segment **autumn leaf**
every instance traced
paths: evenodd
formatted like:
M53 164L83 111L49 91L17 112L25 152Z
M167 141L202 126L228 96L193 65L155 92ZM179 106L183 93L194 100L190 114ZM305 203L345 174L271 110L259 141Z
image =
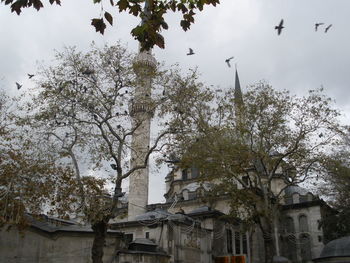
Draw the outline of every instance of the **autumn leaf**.
M128 0L119 0L117 4L119 7L119 9L120 11L127 10L128 6L129 8L129 4Z
M43 6L42 2L39 0L33 0L33 7L37 10L39 11Z
M57 5L61 5L61 1L59 0L49 0L50 4L56 3Z
M98 19L96 18L94 19L92 19L91 25L95 27L96 32L100 32L103 36L104 32L105 28L106 28L106 24L104 23L103 18Z
M112 15L108 12L106 12L105 11L104 16L111 26L112 24L113 26L113 19Z
M21 0L17 1L11 5L11 12L16 12L18 16L21 12L21 8L26 6L26 0ZM5 2L5 4L12 3L12 1L10 2Z
M186 20L181 20L180 24L184 31L187 31L190 27L190 22Z

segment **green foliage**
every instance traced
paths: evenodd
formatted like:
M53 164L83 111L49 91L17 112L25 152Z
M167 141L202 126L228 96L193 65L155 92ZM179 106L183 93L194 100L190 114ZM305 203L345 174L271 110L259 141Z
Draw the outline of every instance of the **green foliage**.
M167 30L168 26L164 18L168 12L179 12L183 15L179 25L186 31L190 29L191 24L194 23L194 17L196 13L196 10L202 11L205 5L211 5L215 6L220 3L219 0L119 0L115 1L111 0L107 1L99 0L92 0L94 4L100 4L103 11L104 4L106 3L120 12L127 12L132 15L141 18L143 22L143 25L139 25L132 29L131 32L132 36L141 43L142 50L149 50L155 45L161 48L165 47L164 39L161 33L162 29ZM11 6L11 12L16 12L19 16L23 8L34 8L39 11L39 10L44 7L42 0L1 0L1 3ZM106 21L111 25L113 25L113 15L108 12L101 12L100 18L93 18L91 24L96 30L96 32L103 34L106 27ZM51 4L61 5L61 0L49 0L50 5ZM143 3L147 3L147 8L143 8Z

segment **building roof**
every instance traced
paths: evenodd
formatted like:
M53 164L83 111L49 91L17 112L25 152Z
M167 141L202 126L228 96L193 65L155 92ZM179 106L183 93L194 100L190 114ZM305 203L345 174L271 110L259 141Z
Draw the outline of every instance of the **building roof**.
M295 193L297 193L301 195L305 195L309 193L311 193L306 189L296 185L294 186L289 186L284 190L286 195L288 196L292 196Z
M332 241L326 244L321 253L319 258L336 257L341 257L350 256L350 236L345 237L341 238Z
M135 219L137 221L156 220L154 219L164 219L168 217L173 214L166 211L167 210L159 209L154 209L156 210L146 212L146 213L136 216Z
M45 216L41 218L36 218L30 215L27 215L27 219L31 227L40 231L46 232L48 234L53 234L60 233L64 232L69 233L77 232L82 233L93 233L93 231L90 225L83 226L78 224L77 223L73 224L74 221L67 220L63 220L58 218L50 217ZM108 234L120 234L120 232L118 231L112 230L108 230ZM66 223L66 224L57 224L52 221L62 221ZM68 222L70 223L68 225L67 222Z

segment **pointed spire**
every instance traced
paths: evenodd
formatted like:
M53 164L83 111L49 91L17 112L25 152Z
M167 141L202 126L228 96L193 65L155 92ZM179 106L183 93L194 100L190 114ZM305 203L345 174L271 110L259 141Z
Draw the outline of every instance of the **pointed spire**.
M236 106L242 106L243 104L243 100L241 88L239 79L237 70L237 66L236 65L235 76L235 82L234 97Z

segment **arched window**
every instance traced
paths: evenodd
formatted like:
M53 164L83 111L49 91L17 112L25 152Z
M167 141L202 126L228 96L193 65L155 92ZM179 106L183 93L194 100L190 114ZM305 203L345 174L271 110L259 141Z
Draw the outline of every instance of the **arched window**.
M307 201L311 201L315 198L314 197L312 193L308 193L307 196Z
M300 215L299 218L299 231L302 232L308 232L308 223L307 216L305 215Z
M305 263L311 261L312 256L311 255L311 240L309 235L307 234L301 234L299 239L300 247L300 251L301 255L302 263Z
M288 217L286 218L285 219L285 232L288 233L295 233L294 221L292 217Z

